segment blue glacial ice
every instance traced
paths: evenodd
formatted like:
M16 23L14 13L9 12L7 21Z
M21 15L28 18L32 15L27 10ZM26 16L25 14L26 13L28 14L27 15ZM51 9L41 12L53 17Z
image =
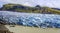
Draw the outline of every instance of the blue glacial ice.
M28 26L34 27L38 27L45 28L43 27L48 28L46 27L53 28L60 28L60 15L54 14L42 14L30 13L24 13L16 12L4 11L0 11L0 19L1 19L8 22L9 23L14 23L19 25Z

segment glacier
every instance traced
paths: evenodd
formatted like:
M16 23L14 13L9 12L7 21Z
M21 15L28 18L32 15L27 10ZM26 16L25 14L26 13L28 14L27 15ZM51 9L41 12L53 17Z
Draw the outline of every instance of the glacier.
M27 26L35 27L48 28L60 28L60 15L54 14L44 14L32 13L25 13L17 12L5 11L0 11L0 21L2 18L2 20L7 22L8 23L14 23L18 25Z

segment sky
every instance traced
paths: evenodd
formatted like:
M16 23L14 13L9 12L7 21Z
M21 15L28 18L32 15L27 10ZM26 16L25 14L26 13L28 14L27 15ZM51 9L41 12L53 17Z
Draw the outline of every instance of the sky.
M60 8L60 0L0 0L0 6L1 8L3 4L12 3L16 4L20 4L28 6L33 6L33 7L37 5L44 6L52 7L56 8Z

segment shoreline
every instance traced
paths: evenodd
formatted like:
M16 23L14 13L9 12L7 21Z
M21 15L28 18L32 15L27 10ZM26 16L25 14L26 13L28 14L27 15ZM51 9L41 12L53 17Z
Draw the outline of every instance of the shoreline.
M15 27L10 27L10 25L5 25L5 27L7 27L11 32L16 33L59 33L60 31L60 29L58 28L44 28L46 29L41 28L29 27L25 26L21 26L15 25Z

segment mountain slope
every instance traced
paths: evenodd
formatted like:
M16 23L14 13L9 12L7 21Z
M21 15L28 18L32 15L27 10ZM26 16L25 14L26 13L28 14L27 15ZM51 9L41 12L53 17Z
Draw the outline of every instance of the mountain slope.
M25 6L18 4L7 4L3 5L4 6L0 9L2 10L11 11L23 12L32 13L37 13L50 14L60 14L60 10L55 10L51 8L47 7L42 7L38 6L34 7Z

